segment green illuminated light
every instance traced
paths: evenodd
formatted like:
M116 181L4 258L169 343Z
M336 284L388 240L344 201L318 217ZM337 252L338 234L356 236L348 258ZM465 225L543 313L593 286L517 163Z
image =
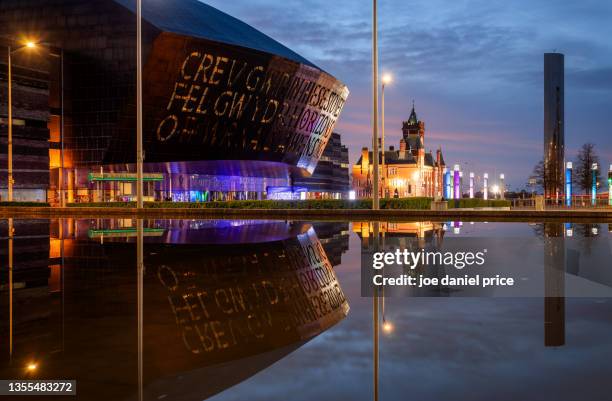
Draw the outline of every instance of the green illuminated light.
M110 237L127 237L134 236L138 233L136 228L124 228L122 229L98 229L100 230L92 229L88 230L88 234L89 238ZM161 236L165 231L165 229L148 228L144 228L143 232L145 236Z
M107 173L89 173L88 178L90 182L136 182L137 178L136 174ZM143 174L143 182L158 182L163 181L164 177L163 174Z

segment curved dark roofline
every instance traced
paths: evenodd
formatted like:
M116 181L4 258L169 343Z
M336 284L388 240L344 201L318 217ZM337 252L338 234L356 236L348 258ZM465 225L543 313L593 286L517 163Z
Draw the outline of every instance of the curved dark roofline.
M285 46L251 26L211 6L196 0L142 0L142 14L144 19L161 30L230 44L249 48L284 57L288 59L320 69L320 68ZM136 13L136 0L112 0L134 13Z

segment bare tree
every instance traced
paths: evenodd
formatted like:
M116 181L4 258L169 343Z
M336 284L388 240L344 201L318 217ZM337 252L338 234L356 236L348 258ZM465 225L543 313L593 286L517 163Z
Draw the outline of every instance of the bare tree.
M529 177L529 180L527 186L535 191L544 189L545 171L544 161L540 160L534 167L532 173Z
M591 191L593 183L592 165L595 163L599 163L599 159L595 151L595 145L591 143L585 143L578 152L574 166L574 184L584 191L586 195ZM600 182L601 178L601 165L596 174L596 182Z

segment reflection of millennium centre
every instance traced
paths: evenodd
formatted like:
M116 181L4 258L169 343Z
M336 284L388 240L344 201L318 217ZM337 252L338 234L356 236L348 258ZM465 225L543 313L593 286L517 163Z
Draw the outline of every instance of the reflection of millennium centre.
M151 220L144 223L144 272L141 284L137 280L135 246L137 242L136 226L127 221L65 220L16 221L18 235L14 238L15 302L11 332L13 363L0 370L1 377L24 377L22 366L35 359L41 365L41 372L78 380L79 396L87 400L130 399L139 391L137 360L142 357L144 399L205 399L243 381L283 358L345 318L350 308L332 265L348 248L348 224L310 223L275 221ZM137 349L137 286L143 290L142 353ZM9 333L8 315L0 321L0 332ZM6 220L0 221L0 238L6 243ZM1 336L2 350L9 350L8 336ZM97 386L100 381L108 383L101 393ZM6 262L6 254L0 251L0 261ZM91 380L91 372L96 372L96 380ZM6 307L3 297L0 306Z
M309 189L308 177L313 173L332 135L334 127L348 95L346 86L302 57L269 37L240 21L196 0L170 1L148 0L143 2L144 100L145 195L150 200L172 198L176 200L249 199L290 196ZM65 0L59 2L4 0L0 6L0 37L19 41L27 38L49 46L35 51L24 50L14 54L15 190L17 199L39 199L48 192L51 201L59 180L61 138L63 133L64 161L63 187L67 189L68 201L128 200L135 192L135 34L134 1L118 0L77 1ZM317 191L346 192L347 188L320 187L321 180L313 180ZM64 75L60 74L60 59L50 56L48 48L63 55ZM50 179L46 166L47 152L51 171ZM4 100L0 111L4 117L7 104ZM2 91L6 91L5 79L2 75ZM6 123L2 118L2 133L6 132ZM59 97L64 90L64 108ZM342 167L348 176L347 160ZM60 119L64 113L64 133Z

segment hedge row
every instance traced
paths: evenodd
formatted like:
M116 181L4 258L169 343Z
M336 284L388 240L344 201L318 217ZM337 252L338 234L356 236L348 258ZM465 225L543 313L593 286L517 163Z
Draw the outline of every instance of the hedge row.
M48 203L44 202L26 202L12 201L14 202L1 201L0 203L0 207L47 207L51 206Z
M288 201L266 200L230 201L209 202L197 203L173 202L145 202L145 208L216 208L239 209L371 209L372 205L371 199L362 199L360 200L302 200ZM429 209L431 204L431 198L406 198L404 199L381 199L380 203L381 209ZM67 205L70 207L91 207L132 208L136 207L136 202L114 202L110 203L73 203Z
M372 205L371 199L350 200L323 200L287 201L265 200L233 201L225 201L198 203L172 202L145 202L145 208L217 208L240 209L371 209ZM381 209L410 209L425 210L430 209L432 198L423 198L383 199L379 200ZM448 201L448 208L510 207L511 202L507 200L461 199ZM104 203L70 203L68 207L136 208L136 202L106 202ZM35 202L0 202L0 207L49 207L49 203Z
M495 207L511 207L511 200L486 200L478 198L473 199L465 198L464 199L450 200L448 202L448 208L472 208Z

